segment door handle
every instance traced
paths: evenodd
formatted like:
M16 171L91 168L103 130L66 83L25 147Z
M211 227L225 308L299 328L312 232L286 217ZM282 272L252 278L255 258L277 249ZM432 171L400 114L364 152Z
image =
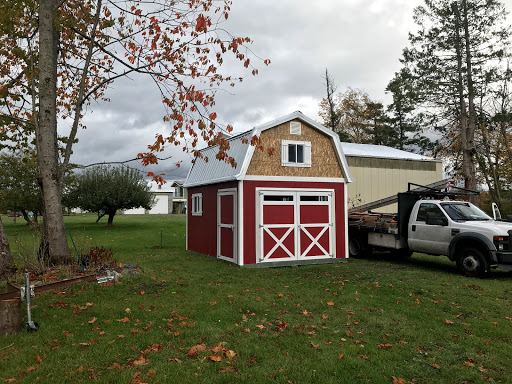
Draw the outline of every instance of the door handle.
M412 231L416 231L416 225L412 225Z

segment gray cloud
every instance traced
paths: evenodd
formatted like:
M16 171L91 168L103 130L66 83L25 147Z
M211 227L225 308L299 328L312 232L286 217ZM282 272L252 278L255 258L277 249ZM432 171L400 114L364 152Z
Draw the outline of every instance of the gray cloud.
M238 132L297 110L301 111L313 119L318 119L318 105L325 93L322 76L327 67L339 86L338 90L342 91L349 87L365 89L375 100L388 101L384 91L386 85L400 67L399 58L403 49L407 44L407 33L414 28L412 17L414 7L421 4L422 0L323 0L316 2L309 0L234 0L230 17L222 26L234 35L249 36L255 41L250 47L260 58L272 60L267 68L257 58L252 59L260 74L256 78L247 73L245 81L227 92L218 91L215 108L221 123L232 124ZM135 78L118 81L106 94L113 102L90 106L93 111L83 119L89 129L79 132L80 142L76 145L72 161L83 164L101 161L117 161L132 158L151 144L156 133L165 133L169 128L162 120L164 112L157 87L145 78ZM164 162L154 169L170 171L169 178L185 177L191 155L182 153L181 148L168 148L161 156L173 156L173 160ZM226 72L240 73L240 64L226 58ZM176 171L171 164L181 159L187 164ZM506 6L510 9L512 0L506 0Z

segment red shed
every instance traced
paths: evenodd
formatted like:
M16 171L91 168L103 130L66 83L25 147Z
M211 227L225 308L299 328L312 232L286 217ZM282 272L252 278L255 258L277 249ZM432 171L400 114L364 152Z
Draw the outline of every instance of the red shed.
M236 160L237 167L215 160L219 147L209 147L201 151L204 158L195 160L184 186L188 189L187 232L187 249L245 266L284 265L337 262L348 258L347 205L346 184L352 181L338 135L298 111L230 138L230 148L228 154ZM265 148L275 148L275 153L271 156L244 142L243 138L249 139L257 134Z

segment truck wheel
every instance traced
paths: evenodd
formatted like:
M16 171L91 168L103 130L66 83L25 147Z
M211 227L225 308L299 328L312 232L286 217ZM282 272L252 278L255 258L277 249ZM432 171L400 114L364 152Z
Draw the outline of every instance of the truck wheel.
M365 242L364 241L361 236L353 236L355 237L350 237L349 242L349 256L355 258L362 258L367 256L371 254L372 252L371 246L370 246Z
M489 266L482 252L477 249L473 248L463 248L456 260L457 267L460 273L465 276L472 277L482 278L486 276L489 272Z
M355 258L362 257L363 249L363 245L359 236L355 236L357 237L351 237L349 240L349 256Z

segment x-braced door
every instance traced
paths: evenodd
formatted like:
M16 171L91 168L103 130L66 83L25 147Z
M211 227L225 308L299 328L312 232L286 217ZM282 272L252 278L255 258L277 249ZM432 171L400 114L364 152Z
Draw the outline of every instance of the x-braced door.
M333 192L300 192L297 203L299 212L298 216L299 220L298 228L300 232L299 239L300 259L305 259L326 258L333 257L334 224L333 215Z
M259 196L258 235L258 248L259 262L268 262L327 258L334 257L333 251L334 247L334 193L330 191L313 191L263 190L258 192Z

